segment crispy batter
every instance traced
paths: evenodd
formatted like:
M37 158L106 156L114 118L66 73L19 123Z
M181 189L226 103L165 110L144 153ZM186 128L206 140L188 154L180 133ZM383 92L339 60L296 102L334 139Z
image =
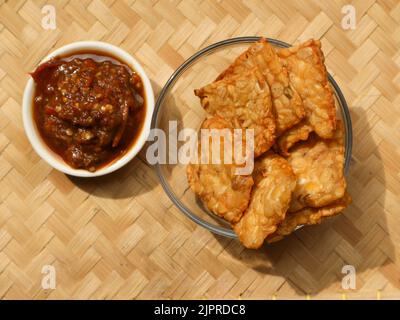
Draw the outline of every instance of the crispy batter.
M273 105L276 117L277 135L278 136L288 129L292 127L299 122L305 115L304 107L300 97L289 81L287 69L283 65L276 52L266 39L261 39L260 41L253 44L248 50L243 53L223 72L218 76L217 81L229 76L241 74L245 73L255 67L263 74L271 90L273 101Z
M299 141L303 140L304 141L308 139L310 133L313 132L313 127L306 121L302 121L291 129L286 131L283 135L278 138L277 143L280 154L284 156L289 156L289 149L293 146Z
M222 117L230 122L233 128L254 129L254 152L255 156L259 156L270 148L275 140L275 123L271 103L271 98L269 88L266 82L258 70L256 68L246 73L227 77L219 81L210 84L200 89L195 90L195 94L200 97L203 108L210 114Z
M349 194L345 193L344 197L334 202L327 206L320 208L310 208L310 207L302 209L300 211L292 213L288 213L285 219L278 227L276 231L267 238L267 242L270 243L278 241L282 239L286 236L292 233L298 226L303 225L311 225L320 224L323 219L331 217L340 213L351 203L351 198Z
M263 243L265 238L276 231L277 226L284 218L290 202L292 192L296 184L296 178L288 162L283 158L269 151L267 155L256 161L253 176L255 182L249 206L245 213L237 224L233 226L234 230L245 247L250 248L259 248Z
M328 82L327 73L324 63L324 57L321 48L321 43L317 40L310 40L295 47L280 49L277 51L279 56L287 67L289 72L290 81L293 85L295 89L299 94L303 101L306 113L306 118L318 135L323 138L332 138L335 128L335 122L336 114L333 93L331 88Z
M236 175L235 171L238 166L234 164L224 164L224 143L221 141L220 150L221 164L189 164L187 167L187 174L188 182L193 191L200 197L208 209L215 214L233 223L238 221L247 207L250 197L253 181L252 176L246 176ZM213 117L204 121L201 126L201 129L226 129L233 130L228 121L218 117ZM216 151L212 147L211 139L209 139L210 146L209 149L209 159L212 160L212 153ZM199 142L199 157L201 157L201 145Z
M308 140L294 147L288 159L288 161L297 177L297 182L292 201L290 205L289 212L294 212L306 207L321 207L327 205L340 198L344 195L346 184L344 176L344 164L343 127L342 123L338 121L334 139L322 139L315 135Z

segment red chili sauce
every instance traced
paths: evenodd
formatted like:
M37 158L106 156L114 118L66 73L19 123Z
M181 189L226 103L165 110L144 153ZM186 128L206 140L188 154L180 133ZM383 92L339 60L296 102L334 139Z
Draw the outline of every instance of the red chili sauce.
M146 111L144 90L142 81L139 75L122 62L111 56L106 56L102 53L92 52L88 53L79 53L69 56L55 58L39 66L31 75L36 83L34 99L34 119L43 139L50 148L64 159L71 167L85 169L93 172L125 154L134 143L142 129Z

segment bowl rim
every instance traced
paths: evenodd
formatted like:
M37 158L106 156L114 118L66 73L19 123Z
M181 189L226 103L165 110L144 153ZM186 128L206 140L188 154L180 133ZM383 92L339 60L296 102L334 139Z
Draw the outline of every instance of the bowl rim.
M146 105L146 114L144 120L143 126L136 140L125 154L107 164L94 172L82 169L75 169L67 164L60 156L48 147L38 131L37 126L33 118L33 98L35 91L35 82L30 76L24 89L22 105L22 116L25 133L30 143L37 154L53 168L66 174L79 177L95 177L105 175L115 171L119 169L130 161L137 155L144 145L149 135L151 127L151 122L155 108L155 98L150 80L140 63L130 54L126 51L119 47L103 41L78 41L67 44L56 49L51 52L40 61L38 65L42 64L50 59L60 55L72 54L76 52L84 53L85 50L89 51L91 50L110 55L119 59L133 70L138 73L143 82Z
M164 100L166 95L182 73L201 57L212 53L217 50L232 44L253 43L265 37L257 36L243 36L231 38L214 43L198 51L181 64L172 74L165 84L158 97L155 106L152 121L152 128L157 128L158 119L160 108ZM161 171L162 164L156 162L155 166L157 175L164 190L172 202L176 206L189 218L197 224L214 233L228 238L237 239L237 236L233 230L220 226L214 225L208 222L194 214L178 199L170 188ZM328 72L328 80L334 89L334 93L340 105L340 110L344 124L345 130L345 155L344 174L348 175L351 157L353 140L352 135L352 125L350 113L346 100L339 86L332 76ZM291 47L291 45L280 40L270 38L266 38L269 42L275 46L285 48Z

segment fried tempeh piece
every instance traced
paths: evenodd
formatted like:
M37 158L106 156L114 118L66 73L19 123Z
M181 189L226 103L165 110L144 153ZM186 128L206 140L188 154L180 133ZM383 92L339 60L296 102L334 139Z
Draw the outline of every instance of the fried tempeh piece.
M324 63L324 56L321 50L321 43L317 40L310 40L295 47L285 48L277 50L279 56L287 68L289 72L290 81L302 99L306 113L306 119L320 137L325 139L332 138L335 130L336 113L334 99L332 90L328 82L327 73Z
M310 134L313 130L312 126L306 121L302 121L279 137L277 141L277 145L279 150L279 153L284 156L289 156L289 149L295 145L299 141L303 141L307 140Z
M221 117L230 122L233 128L250 129L254 129L254 152L255 156L259 156L270 148L273 144L275 140L275 122L271 102L270 90L265 80L260 72L256 68L244 74L240 74L231 76L210 84L200 89L195 90L195 94L200 98L203 108L210 114Z
M211 137L208 141L210 146L208 151L210 163L205 164L197 163L192 163L187 166L187 174L188 182L191 188L200 198L211 212L233 223L238 221L247 207L250 199L250 195L253 184L253 180L251 176L236 175L235 171L238 166L232 162L224 164L224 142L220 143L220 150L213 150ZM212 117L204 121L201 126L201 129L233 130L229 123L224 119L217 117ZM221 160L221 164L211 164L212 153L220 151L217 155ZM201 150L201 143L199 143L199 157L202 157ZM222 135L224 140L226 137ZM231 139L228 143L232 143Z
M289 82L289 78L287 70L283 65L276 52L266 39L262 39L255 43L246 51L237 58L234 63L218 76L217 81L230 76L235 75L242 74L247 72L255 67L261 72L267 81L271 91L276 119L277 130L277 136L281 135L282 133L301 121L305 114L304 106L300 97Z
M277 226L284 218L290 202L292 192L296 184L296 178L288 162L283 158L271 152L270 152L255 162L255 169L253 175L255 183L252 193L250 203L248 208L238 223L232 227L245 247L255 249L260 247L267 236L275 232Z
M340 214L351 202L351 198L349 194L345 193L344 197L334 202L327 206L319 208L304 208L297 212L287 214L285 220L278 226L277 230L266 239L267 243L272 243L278 241L282 239L286 236L292 233L298 226L305 225L311 225L320 224L323 219L331 217Z
M346 185L344 174L344 145L343 140L344 134L342 122L338 121L334 139L322 139L315 135L311 137L307 141L295 146L287 159L297 177L297 182L292 201L290 205L289 212L294 212L306 207L322 207L344 196Z

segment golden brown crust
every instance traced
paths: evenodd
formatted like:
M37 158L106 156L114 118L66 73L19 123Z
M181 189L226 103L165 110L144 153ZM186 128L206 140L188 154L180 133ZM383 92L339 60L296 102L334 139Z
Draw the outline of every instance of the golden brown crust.
M288 162L283 158L271 152L256 161L253 176L255 183L248 208L238 223L233 226L234 230L245 247L255 249L261 246L268 235L274 233L279 223L284 219L291 197L292 192L296 184L296 178Z
M200 98L203 108L210 114L221 117L230 122L233 128L254 129L254 155L258 156L267 151L273 144L275 140L275 121L272 109L270 91L268 86L265 80L256 68L244 74L232 75L221 80L210 84L200 89L195 90L195 94Z
M268 43L266 39L262 39L252 45L248 50L243 53L223 72L219 75L216 81L235 75L242 74L256 68L263 74L271 90L275 115L276 115L277 135L278 136L301 121L305 116L304 106L300 97L289 81L289 76L286 67L284 67L276 52L272 46Z
M303 121L298 124L285 132L278 138L277 143L278 149L280 154L284 156L289 156L289 149L293 147L298 141L303 141L307 140L311 132L313 132L313 128L307 121Z
M208 164L192 163L187 166L187 174L188 182L191 188L199 197L210 211L232 223L238 221L247 207L249 202L253 181L252 176L246 176L236 175L235 171L238 166L234 164L224 164L222 159L220 164ZM200 129L226 129L233 130L228 122L221 118L215 117L204 120ZM220 156L224 160L224 143L221 143ZM211 160L214 151L211 146L208 153ZM201 157L201 145L199 142L199 157Z
M336 129L334 139L322 139L317 136L313 136L308 140L294 147L287 159L297 177L297 182L296 187L293 193L293 199L290 205L289 212L294 212L306 207L322 207L344 196L346 185L344 174L344 163L343 126L339 120Z
M297 212L292 213L288 213L285 219L278 227L276 231L267 238L267 243L272 243L278 241L282 239L286 236L292 233L298 226L305 225L311 225L320 224L323 219L331 217L336 215L342 212L351 202L351 198L349 194L345 193L345 195L340 199L339 199L327 206L319 208L304 208Z
M332 138L335 129L336 113L334 99L332 90L328 82L327 73L324 63L324 57L321 48L321 43L317 40L310 40L298 46L276 50L284 65L288 68L290 80L296 90L302 98L306 113L306 118L318 135L323 138Z
M329 84L320 42L316 40L310 40L293 48L275 49L263 38L238 57L214 82L196 90L195 93L200 99L202 107L213 117L204 121L201 128L218 129L255 129L254 155L259 157L256 161L252 176L236 176L239 165L234 164L190 164L187 169L188 180L191 187L209 210L230 222L240 241L248 248L259 248L265 241L270 242L278 241L295 230L298 225L310 225L320 223L323 219L340 213L352 200L346 192L346 182L344 178L344 160L343 127L340 121L336 122L336 107L332 89ZM270 151L266 153L275 142L274 150L278 150L286 159ZM219 145L221 158L226 154L224 148ZM202 145L210 143L205 140Z

